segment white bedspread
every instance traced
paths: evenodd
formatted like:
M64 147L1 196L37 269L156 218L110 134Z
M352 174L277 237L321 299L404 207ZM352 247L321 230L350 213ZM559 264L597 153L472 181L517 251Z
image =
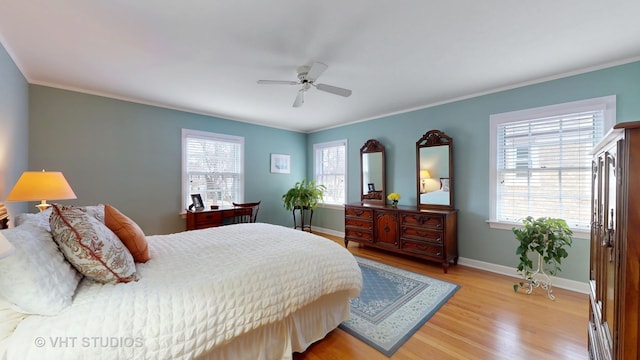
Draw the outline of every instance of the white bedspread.
M136 264L141 279L137 282L113 285L103 285L84 279L75 293L73 304L59 315L54 317L30 316L21 323L9 340L7 359L184 359L197 357L237 336L268 323L278 321L325 294L348 289L356 297L363 286L359 267L351 254L335 242L300 231L273 225L256 223L235 225L173 234L148 237L151 260L144 264Z
M431 191L433 192L424 193L420 194L420 204L432 204L449 205L450 201L450 192L441 190Z

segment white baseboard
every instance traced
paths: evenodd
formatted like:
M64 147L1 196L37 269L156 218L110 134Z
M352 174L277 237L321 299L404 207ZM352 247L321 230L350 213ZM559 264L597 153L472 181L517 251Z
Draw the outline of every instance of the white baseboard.
M487 271L520 279L523 277L514 268L467 258L460 257L458 260L458 264L465 266ZM588 283L581 282L552 276L551 279L553 287L561 288L572 291L585 294L589 294L589 287ZM340 237L344 237L344 232L317 227L313 227L312 231Z
M522 275L518 273L515 268L466 258L460 257L458 261L458 264L491 272L513 277L518 279L522 279ZM557 277L551 276L552 287L562 288L580 293L587 294L589 293L589 287L588 283L581 282Z
M314 226L312 228L312 232L314 232L321 233L344 238L344 232L337 231L335 230L322 228Z

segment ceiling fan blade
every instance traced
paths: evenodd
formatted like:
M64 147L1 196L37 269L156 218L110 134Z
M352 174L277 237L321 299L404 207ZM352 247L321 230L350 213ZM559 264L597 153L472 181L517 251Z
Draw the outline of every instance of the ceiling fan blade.
M328 67L326 64L319 62L315 62L310 68L306 77L307 80L312 82L316 80Z
M298 94L293 104L293 107L301 107L304 102L304 90L302 89L300 90L299 90Z
M260 84L267 84L286 85L299 85L299 82L294 81L274 80L258 80L257 83Z
M315 85L317 89L323 91L337 95L345 97L349 97L352 93L352 90L342 88L330 85L324 84L317 84Z

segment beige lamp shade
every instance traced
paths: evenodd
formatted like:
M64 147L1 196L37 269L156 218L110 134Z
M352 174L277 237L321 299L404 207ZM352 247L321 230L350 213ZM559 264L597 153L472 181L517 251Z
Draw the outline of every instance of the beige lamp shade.
M40 172L24 172L18 180L6 199L8 201L42 201L37 207L42 211L50 206L45 200L54 200L77 199L76 195L61 172L48 172L44 170Z
M430 172L427 170L421 170L419 175L421 179L426 179L431 178Z

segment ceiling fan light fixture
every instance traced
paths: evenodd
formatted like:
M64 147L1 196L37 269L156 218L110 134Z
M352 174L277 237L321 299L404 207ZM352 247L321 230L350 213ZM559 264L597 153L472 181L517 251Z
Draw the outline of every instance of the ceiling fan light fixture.
M310 66L304 65L297 68L297 74L298 82L293 81L275 80L258 80L257 83L260 84L294 85L302 85L293 104L293 107L300 107L304 102L304 92L308 90L312 86L317 88L318 90L345 97L350 96L352 92L351 90L324 84L314 84L318 77L326 71L328 67L326 64L319 62L315 62Z

